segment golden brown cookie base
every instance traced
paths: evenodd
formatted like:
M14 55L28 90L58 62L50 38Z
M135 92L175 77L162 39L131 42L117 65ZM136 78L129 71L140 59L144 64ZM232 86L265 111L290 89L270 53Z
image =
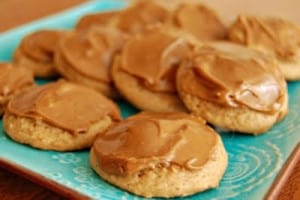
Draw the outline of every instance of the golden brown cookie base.
M228 160L223 144L219 136L218 135L217 143L214 150L209 160L200 170L190 171L174 165L167 168L165 167L157 167L153 169L146 169L130 175L123 176L119 176L107 173L102 170L95 153L92 148L90 155L90 160L92 168L105 180L121 188L140 196L149 197L165 197L186 196L212 188L217 187L226 169Z
M181 91L180 95L188 108L192 113L192 114L203 117L206 120L214 125L233 131L236 131L248 134L252 134L257 135L265 132L271 128L274 124L285 117L288 111L287 104L287 94L285 100L281 110L277 113L272 114L264 113L256 111L246 108L236 108L226 107L200 99L198 97L187 94Z
M79 134L81 133L72 133L50 125L40 120L36 120L28 118L22 117L17 116L6 111L3 118L3 126L6 133L14 140L20 143L27 144L36 148L47 150L66 151L70 151L82 149L87 148L91 146L94 140L97 135L105 130L111 125L112 121L110 117L106 116L101 120L91 125L87 133Z
M112 76L116 87L122 95L124 97L131 103L138 108L142 110L148 111L161 112L187 112L187 110L182 102L177 95L173 94L153 92L149 90L140 84L139 80L133 76L127 73L120 70L118 65L119 61L116 57L112 70Z

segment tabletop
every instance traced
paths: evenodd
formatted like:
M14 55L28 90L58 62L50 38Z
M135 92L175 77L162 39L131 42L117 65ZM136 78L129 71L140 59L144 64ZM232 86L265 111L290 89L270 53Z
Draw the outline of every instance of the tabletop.
M0 0L0 32L36 19L62 10L83 2L86 0L54 0L50 1L46 0ZM240 5L240 0L229 0L225 1L213 0L204 0L204 1L222 11L219 15L229 16L238 11L237 10L245 12L254 12L258 14L277 14L279 13L292 20L300 23L300 15L297 11L300 5L299 0L289 0L285 1L277 0L264 0L260 1L260 6L256 5L257 1L250 1L252 0L243 1L243 5ZM30 181L20 176L9 171L8 167L4 168L0 168L0 199L9 200L46 199L64 199L66 198L44 187ZM300 145L298 145L281 172L266 197L268 199L284 199L295 200L300 199ZM272 6L270 7L270 2L272 2ZM223 9L225 5L227 9Z

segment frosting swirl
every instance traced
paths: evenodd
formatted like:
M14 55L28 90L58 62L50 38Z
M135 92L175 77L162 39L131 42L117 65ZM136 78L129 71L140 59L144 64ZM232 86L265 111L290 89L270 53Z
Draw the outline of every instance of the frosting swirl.
M208 161L210 156L213 151L217 141L217 135L212 129L205 125L204 121L192 117L184 113L154 113L144 112L131 117L120 123L115 125L97 138L92 148L98 157L102 169L107 172L119 175L125 175L134 173L141 170L163 166L168 167L174 165L190 170L195 170L199 169Z
M177 34L166 31L164 31L162 27L152 29L147 32L139 34L129 40L123 48L120 63L120 68L124 71L140 79L142 84L150 90L160 92L165 92L176 93L175 78L175 74L180 63L186 58L187 58L193 47L188 41L187 39Z
M18 116L26 117L41 120L70 132L71 133L83 133L87 132L91 125L106 116L109 115L113 120L118 121L120 120L120 114L116 105L111 101L102 95L92 89L91 89L64 81L59 81L57 82L51 83L41 86L36 86L25 92L16 95L9 103L7 108L9 112Z
M237 18L235 23L231 27L229 33L229 38L233 41L242 44L260 51L264 53L269 54L276 57L282 61L296 61L300 59L300 26L297 25L279 18L265 17L258 17L242 15Z
M191 62L188 62L183 65L178 76L178 87L185 92L189 94L194 95L204 100L225 106L234 107L241 107L245 106L251 109L263 112L277 112L281 108L286 90L286 83L280 71L276 62L272 59L257 52L238 45L227 43L214 43L209 45L205 45L199 48Z

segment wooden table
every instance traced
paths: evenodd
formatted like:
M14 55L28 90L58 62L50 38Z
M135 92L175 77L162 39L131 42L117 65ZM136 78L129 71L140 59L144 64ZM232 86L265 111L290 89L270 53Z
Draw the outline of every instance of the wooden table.
M5 200L22 200L37 199L35 200L42 199L49 199L54 200L63 199L63 197L47 189L29 181L4 169L0 168L0 199Z
M85 0L4 0L0 0L0 32L21 24L63 9L82 2ZM300 23L300 15L298 11L300 4L300 0L290 0L286 1L278 0L263 0L259 1L260 5L257 5L258 1L251 1L253 0L243 1L242 6L240 0L229 0L225 1L215 0L206 0L210 4L221 11L221 15L228 16L234 14L238 11L261 13L278 14L278 10L285 10L281 14L291 19ZM0 200L25 200L32 199L36 200L43 199L49 199L53 200L65 198L45 188L27 180L0 167ZM298 150L294 152L293 156L285 168L291 169L288 173L284 172L280 173L281 181L275 181L283 184L278 184L274 185L275 190L269 193L269 199L275 199L300 200L300 145L298 145ZM268 5L272 2L272 6Z

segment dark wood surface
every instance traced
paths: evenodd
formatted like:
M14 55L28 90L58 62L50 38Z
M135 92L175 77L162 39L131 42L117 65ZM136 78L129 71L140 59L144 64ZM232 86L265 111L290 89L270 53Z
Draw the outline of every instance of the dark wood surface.
M3 200L21 200L48 199L55 200L64 199L63 197L47 189L25 179L2 168L0 168L0 199Z
M4 0L0 0L0 31L3 31L13 27L64 9L76 4L83 2L85 0ZM234 15L237 11L242 11L263 13L276 14L280 13L295 21L300 22L300 12L298 12L300 1L298 0L289 0L285 1L279 0L265 0L259 1L260 5L257 5L258 1L246 0L242 5L240 0L229 0L225 1L213 0L204 0L221 11L221 15ZM52 199L50 200L64 199L64 197L26 179L20 176L10 172L4 168L0 168L0 200L27 200ZM300 148L298 144L298 151L295 151L294 158L291 158L289 164L290 167L286 166L285 168L290 168L290 171L282 171L277 182L283 184L275 186L277 190L270 193L272 196L268 199L293 200L300 200ZM281 180L285 180L282 183Z
M276 179L273 183L268 193L266 194L265 199L268 200L300 200L300 144L299 142L296 148L295 148L293 152L290 156L288 160L283 167L278 175Z

